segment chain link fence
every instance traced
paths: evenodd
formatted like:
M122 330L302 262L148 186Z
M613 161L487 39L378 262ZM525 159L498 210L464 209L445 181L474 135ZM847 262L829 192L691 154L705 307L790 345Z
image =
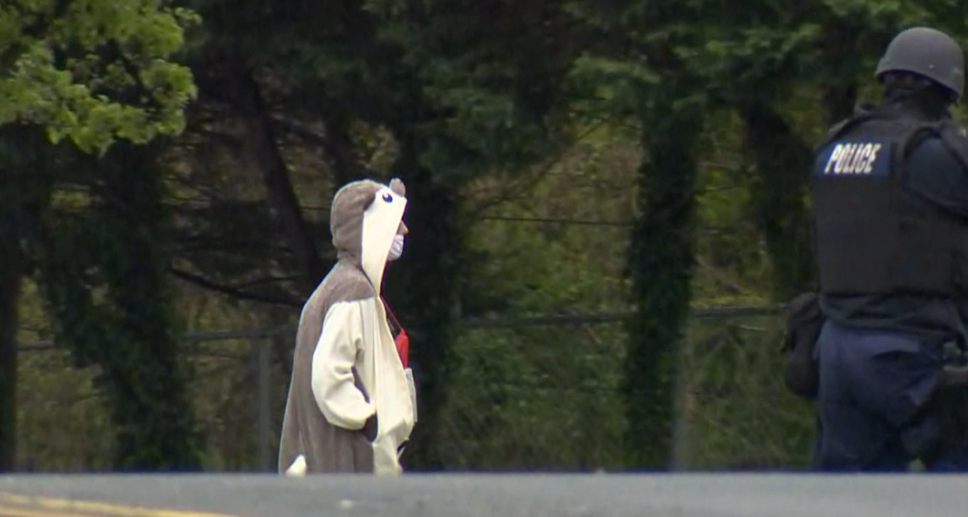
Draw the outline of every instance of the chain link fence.
M622 314L589 314L467 321L458 335L449 362L448 398L440 416L439 451L451 469L589 470L622 468L626 402L620 392L626 336ZM694 311L679 353L675 461L677 469L752 468L802 465L807 460L813 431L812 407L784 391L779 373L782 324L777 308L713 308ZM261 331L195 333L187 338L193 382L191 387L198 421L207 441L205 456L206 469L222 471L273 471L289 376L293 332L290 328ZM65 352L48 342L22 345L20 364L18 460L21 470L89 471L109 468L112 431L103 404L91 382L95 370L74 368Z

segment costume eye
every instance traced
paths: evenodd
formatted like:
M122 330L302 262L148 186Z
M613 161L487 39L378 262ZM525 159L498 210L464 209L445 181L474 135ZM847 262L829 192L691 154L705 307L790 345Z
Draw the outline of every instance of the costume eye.
M382 199L386 202L388 203L392 202L393 198L391 194L389 193L385 193L382 195Z

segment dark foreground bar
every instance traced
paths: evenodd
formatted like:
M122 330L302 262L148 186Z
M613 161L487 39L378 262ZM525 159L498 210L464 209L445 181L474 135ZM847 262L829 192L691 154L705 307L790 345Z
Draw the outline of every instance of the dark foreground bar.
M108 516L210 517L214 514L250 517L752 517L952 517L968 515L968 477L918 474L889 476L827 476L786 474L564 475L527 475L471 474L423 475L410 474L396 479L348 476L319 477L296 480L272 476L235 475L135 476L80 475L76 476L31 475L0 477L0 516L78 514ZM65 500L111 503L101 506L91 505L72 511L65 510ZM131 510L129 505L186 512L170 513Z

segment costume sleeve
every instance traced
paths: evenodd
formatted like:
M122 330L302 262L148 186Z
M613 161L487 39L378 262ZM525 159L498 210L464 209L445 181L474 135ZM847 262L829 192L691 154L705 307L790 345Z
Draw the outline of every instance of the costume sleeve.
M327 421L336 426L352 430L362 429L367 419L375 413L375 407L364 395L356 385L353 372L357 352L362 345L362 322L361 307L358 302L339 302L331 307L325 318L321 334L313 355L311 381L314 398Z

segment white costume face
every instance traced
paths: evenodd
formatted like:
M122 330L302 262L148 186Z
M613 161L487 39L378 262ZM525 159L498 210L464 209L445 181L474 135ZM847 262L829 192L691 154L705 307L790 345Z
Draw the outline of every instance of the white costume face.
M384 269L396 240L400 240L398 253L402 253L402 237L406 227L401 223L407 204L407 198L394 192L388 187L384 187L377 191L373 201L364 211L363 220L361 262L362 268L375 287L379 291Z

